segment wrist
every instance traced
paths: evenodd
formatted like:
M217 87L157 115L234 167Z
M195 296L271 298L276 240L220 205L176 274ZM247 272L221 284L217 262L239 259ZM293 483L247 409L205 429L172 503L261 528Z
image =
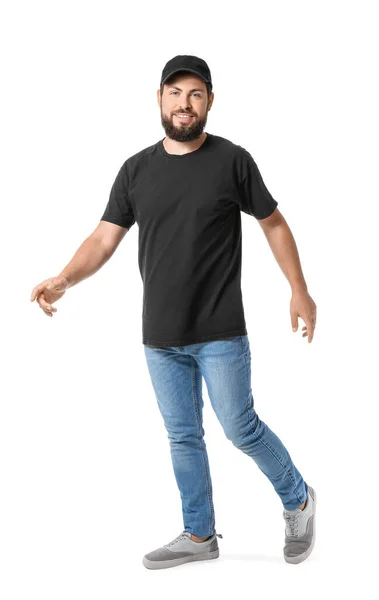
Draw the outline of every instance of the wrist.
M58 277L65 279L67 284L67 288L71 287L73 285L73 281L66 275L65 276L64 272L63 272L59 274Z
M305 292L307 292L307 285L305 281L300 281L302 282L298 282L291 284L291 289L293 294Z

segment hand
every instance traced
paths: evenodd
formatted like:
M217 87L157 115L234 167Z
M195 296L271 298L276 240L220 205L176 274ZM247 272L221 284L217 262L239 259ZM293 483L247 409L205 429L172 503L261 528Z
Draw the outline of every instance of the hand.
M315 303L306 290L302 290L293 292L290 305L290 312L293 331L296 332L298 328L298 317L302 318L306 325L302 328L304 332L302 337L308 336L308 343L311 343L316 325L316 316L317 308Z
M36 299L40 307L45 313L47 315L53 317L53 312L57 311L56 307L51 307L52 303L60 299L63 295L69 286L66 278L61 276L50 278L44 281L33 289L30 300L32 302Z

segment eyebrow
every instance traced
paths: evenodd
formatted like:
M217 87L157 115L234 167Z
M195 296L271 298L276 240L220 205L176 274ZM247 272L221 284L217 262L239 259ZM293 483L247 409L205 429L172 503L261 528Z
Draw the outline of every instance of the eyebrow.
M193 88L195 89L191 89L190 92L197 91L203 92L206 91L201 88ZM170 88L177 89L175 90L183 91L182 89L176 86L167 86Z

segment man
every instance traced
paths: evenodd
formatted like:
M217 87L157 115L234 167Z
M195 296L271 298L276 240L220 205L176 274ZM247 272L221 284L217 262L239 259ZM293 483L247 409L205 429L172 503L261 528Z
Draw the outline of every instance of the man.
M136 221L139 226L139 267L144 286L142 342L153 387L168 435L174 472L181 498L184 529L175 539L142 557L144 566L150 569L167 568L191 561L218 558L219 550L215 522L212 485L202 419L202 379L205 379L211 403L228 439L238 448L251 457L271 482L282 501L285 532L284 559L290 563L300 563L308 557L314 545L315 491L304 481L283 444L256 413L251 389L250 348L244 315L241 288L241 210L257 219L292 289L290 311L293 330L298 330L298 316L306 323L303 335L311 343L316 323L316 305L308 293L293 236L274 199L266 187L255 162L247 150L220 136L203 132L214 99L210 69L204 60L195 56L179 55L168 61L163 70L157 97L166 137L128 158L119 170L99 225L85 241L58 277L48 279L34 288L31 296L50 317L57 310L52 305L71 287L94 273L109 259L128 230Z

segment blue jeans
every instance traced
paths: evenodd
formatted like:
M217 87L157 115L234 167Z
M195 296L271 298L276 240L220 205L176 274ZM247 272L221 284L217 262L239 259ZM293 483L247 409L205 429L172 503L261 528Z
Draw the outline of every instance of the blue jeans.
M295 466L288 452L280 440L259 417L255 410L251 386L251 356L248 335L243 335L227 339L166 348L160 348L144 345L146 359L155 394L168 436L174 473L181 497L184 529L199 537L206 537L215 533L215 518L211 477L204 435L202 415L203 404L202 389L202 377L205 380L211 404L227 438L239 449L252 458L264 474L268 477L281 499L284 509L297 509L307 498L308 486Z

